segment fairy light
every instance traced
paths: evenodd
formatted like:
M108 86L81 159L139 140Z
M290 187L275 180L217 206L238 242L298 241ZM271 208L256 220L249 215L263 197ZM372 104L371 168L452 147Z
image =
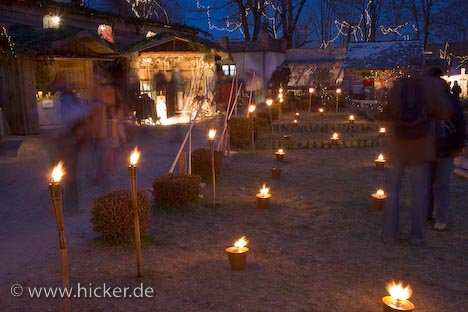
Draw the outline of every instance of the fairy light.
M164 15L167 24L169 24L169 20L167 12L157 1L153 0L125 0L131 7L131 9L135 16L141 18L147 18L154 14L159 21L160 19L158 9L161 10Z
M3 44L3 42L5 43L5 47L8 46L8 51L3 50L5 51L2 52L8 56L11 56L16 58L16 54L14 48L14 44L11 39L10 35L8 33L6 28L2 26L0 34L0 39Z

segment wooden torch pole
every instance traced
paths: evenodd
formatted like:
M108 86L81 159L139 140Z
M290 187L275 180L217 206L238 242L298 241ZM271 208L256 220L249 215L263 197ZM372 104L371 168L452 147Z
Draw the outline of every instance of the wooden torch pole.
M141 243L140 231L139 216L137 197L137 162L139 157L139 153L137 149L135 149L130 157L129 172L130 188L132 200L133 216L134 230L135 238L136 256L137 272L137 276L140 277L142 276L141 269L142 265L141 264L142 260Z

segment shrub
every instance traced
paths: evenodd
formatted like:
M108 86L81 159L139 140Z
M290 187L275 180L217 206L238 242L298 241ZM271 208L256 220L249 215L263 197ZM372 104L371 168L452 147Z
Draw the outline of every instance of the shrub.
M211 154L209 149L200 148L192 152L192 174L200 176L202 180L207 181L211 181L212 175ZM217 177L222 169L223 154L219 151L215 151L215 171Z
M200 176L196 175L167 174L158 178L153 181L153 192L157 205L163 207L171 207L184 206L190 203L195 203L198 201L200 190L200 183L201 181Z
M229 134L231 147L236 148L242 149L246 149L250 147L251 141L251 123L249 118L243 117L238 117L230 119L230 132Z
M131 194L129 190L122 189L107 193L95 199L91 213L92 213L91 221L93 225L93 230L102 234L105 241L115 244L132 242L134 238L133 211ZM151 206L147 194L143 191L137 192L137 200L139 212L140 232L142 237L148 235L152 219L152 215Z

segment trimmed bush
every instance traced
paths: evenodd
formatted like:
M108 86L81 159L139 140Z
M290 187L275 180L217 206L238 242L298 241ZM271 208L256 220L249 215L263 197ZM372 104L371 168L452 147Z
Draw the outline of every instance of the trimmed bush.
M201 181L200 176L196 175L167 174L158 178L153 181L153 192L157 205L161 207L177 207L184 206L191 203L195 203L198 201L200 190L200 183Z
M243 117L237 117L231 119L229 123L230 127L230 134L229 132L230 139L230 143L232 148L245 149L249 148L251 143L251 123L249 118Z
M212 176L211 159L211 154L209 149L200 148L192 152L192 174L200 176L203 181L211 181ZM217 177L222 169L223 154L219 151L215 151L215 171Z
M103 239L108 242L113 244L128 243L134 241L133 209L132 204L131 194L129 190L122 189L107 193L95 199L91 214L92 214L91 221L93 225L93 230L102 234ZM152 215L151 206L147 194L143 191L137 192L137 200L139 211L140 234L143 237L148 235L152 219Z

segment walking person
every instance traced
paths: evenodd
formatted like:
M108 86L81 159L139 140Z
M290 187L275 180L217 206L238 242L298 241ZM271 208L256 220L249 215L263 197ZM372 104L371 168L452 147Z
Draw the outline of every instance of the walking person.
M413 71L410 77L398 80L390 91L388 99L387 113L391 120L392 135L390 145L390 157L392 161L389 174L388 199L384 207L383 216L383 242L394 242L397 238L399 227L400 192L405 171L409 178L411 186L410 193L410 201L411 227L410 242L416 245L424 243L424 235L423 230L427 215L428 199L429 191L427 187L430 175L430 162L436 160L435 131L435 120L445 120L451 117L452 111L449 98L446 94L444 84L436 78L427 76L419 77Z
M434 205L437 208L434 229L438 231L444 231L448 223L448 218L450 203L450 181L452 173L453 163L454 157L462 151L466 135L466 124L462 109L459 102L459 94L452 92L451 103L454 113L449 120L436 122L436 145L437 149L436 160L431 163L429 186L429 192L428 219L432 221ZM439 68L435 67L428 70L428 75L443 80L439 77L443 76L443 71ZM448 84L445 92L450 95Z

